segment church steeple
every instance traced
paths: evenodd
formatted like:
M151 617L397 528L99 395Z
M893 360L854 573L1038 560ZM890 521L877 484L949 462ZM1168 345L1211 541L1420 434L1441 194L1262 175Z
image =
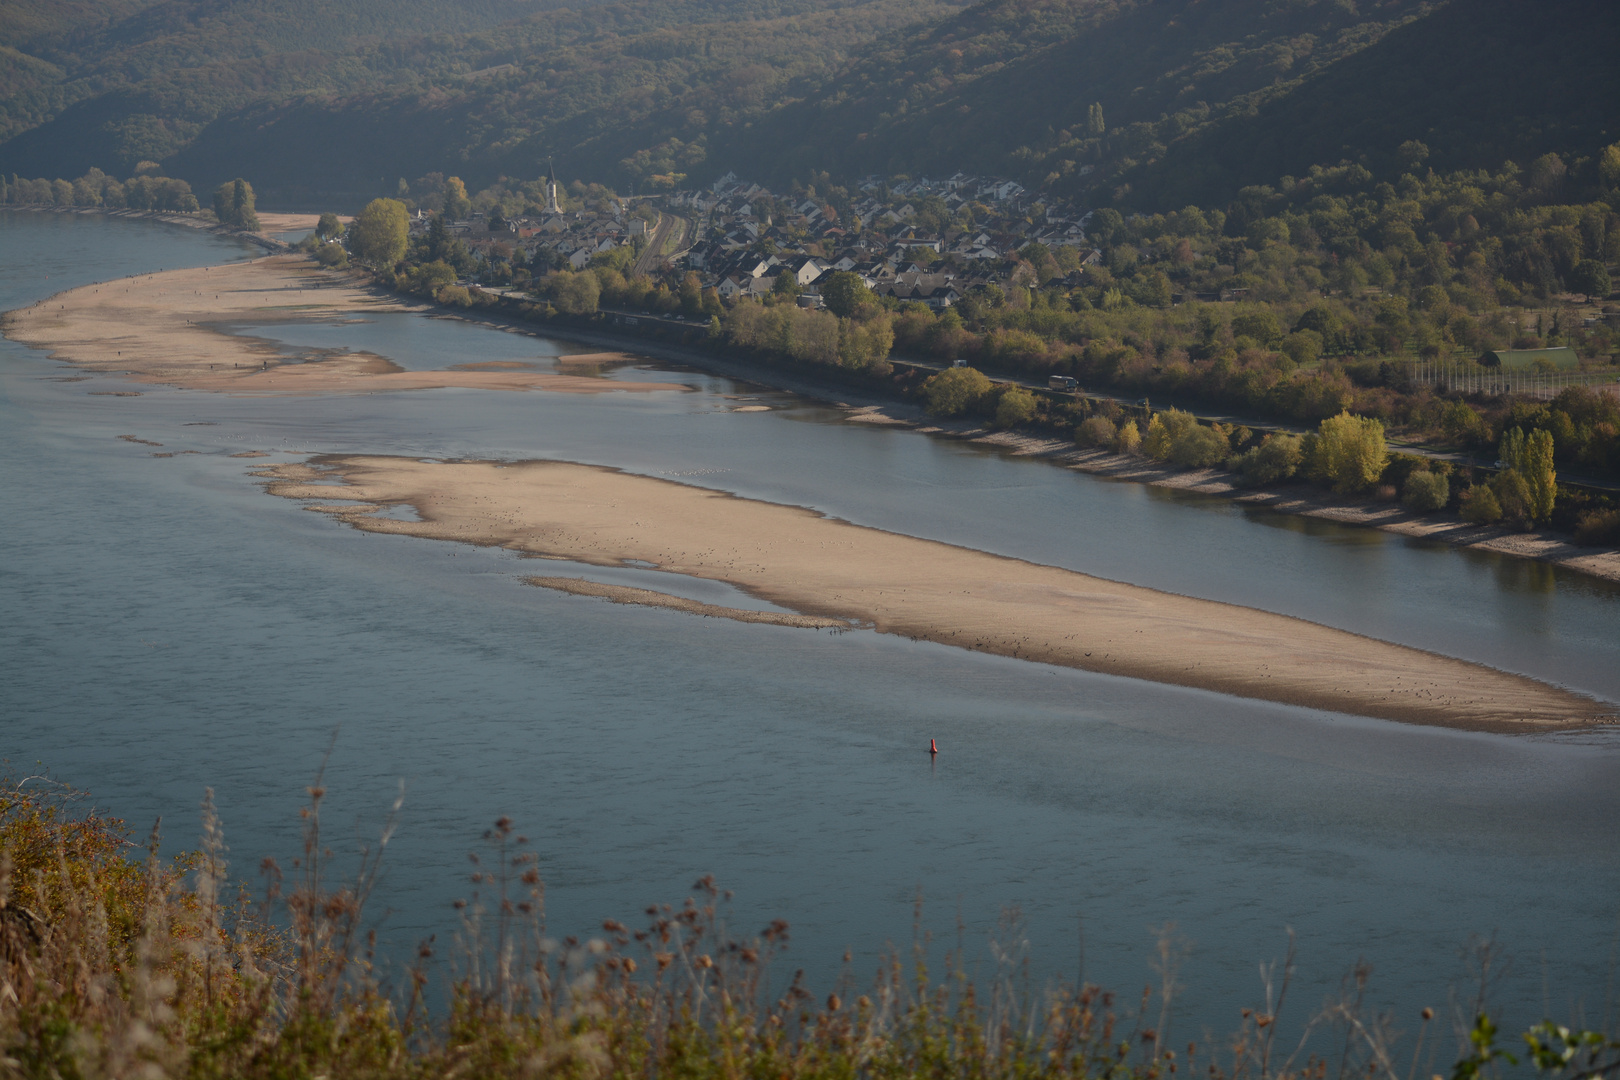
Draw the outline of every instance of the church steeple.
M546 210L547 214L558 214L562 213L558 195L558 188L555 175L554 164L548 158L548 168L549 178L546 190L547 194Z

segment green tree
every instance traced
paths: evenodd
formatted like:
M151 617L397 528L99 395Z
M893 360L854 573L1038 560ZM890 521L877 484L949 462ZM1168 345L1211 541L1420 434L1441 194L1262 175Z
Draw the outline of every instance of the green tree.
M1305 365L1316 361L1321 355L1323 344L1322 335L1314 330L1298 330L1287 335L1280 344L1280 351L1297 365Z
M601 289L600 280L595 273L588 271L576 273L565 271L553 275L552 282L553 299L559 310L569 314L590 314L597 310Z
M1113 448L1116 453L1125 454L1136 454L1141 446L1141 437L1138 426L1135 420L1126 420L1119 428L1114 441Z
M1291 478L1302 464L1303 454L1301 437L1287 434L1272 434L1259 445L1241 454L1234 460L1233 465L1247 483L1257 485L1280 482Z
M216 219L222 224L232 228L255 231L260 227L255 211L255 198L250 183L240 178L220 185L213 197L213 209Z
M1321 422L1309 464L1312 477L1329 484L1340 494L1351 494L1365 490L1378 481L1388 462L1388 456L1384 425L1377 419L1358 417L1346 411Z
M1402 503L1410 509L1421 512L1428 512L1443 509L1449 501L1450 493L1448 477L1439 473L1428 471L1421 471L1408 474L1402 495Z
M999 428L1012 428L1028 422L1034 417L1036 410L1036 403L1033 393L1023 388L1015 385L1009 387L1002 392L997 403L995 422Z
M348 231L349 244L352 253L363 261L379 268L390 267L399 262L404 255L408 240L409 219L405 205L396 199L380 198L371 201L356 217Z
M1603 263L1595 259L1586 259L1579 262L1571 272L1568 283L1573 291L1583 293L1590 297L1606 297L1612 289L1612 279Z
M981 372L971 367L951 367L932 377L924 384L923 391L930 414L939 417L950 417L959 415L975 407L982 398L992 390L991 381Z
M784 268L777 276L773 285L772 292L779 297L786 298L794 298L800 294L801 290L799 283L793 272Z
M871 304L875 298L860 276L850 271L833 271L819 281L819 289L828 310L842 318L852 317L861 306Z
M1268 310L1240 314L1232 320L1231 326L1234 336L1249 338L1262 347L1275 348L1281 343L1284 337L1283 329L1275 314Z
M315 235L323 239L332 239L341 235L345 229L336 214L327 211L320 216L314 230Z
M1515 427L1504 433L1500 446L1500 456L1507 468L1521 478L1527 489L1526 516L1530 521L1545 521L1551 516L1556 498L1556 476L1553 459L1554 442L1550 433L1542 429L1533 429L1528 434L1521 428Z
M1100 137L1107 131L1102 107L1100 103L1093 103L1088 109L1086 128L1088 134L1094 137Z

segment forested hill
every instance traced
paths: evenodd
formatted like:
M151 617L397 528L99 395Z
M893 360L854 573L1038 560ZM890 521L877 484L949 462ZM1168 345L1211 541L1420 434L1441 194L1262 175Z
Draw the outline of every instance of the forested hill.
M235 175L251 176L267 203L304 199L364 201L405 178L443 169L485 184L504 172L534 176L554 154L573 176L626 182L703 164L705 134L756 118L845 64L870 43L920 21L938 20L960 9L963 0L473 0L452 5L436 0L115 0L108 6L0 0L0 139L0 172L75 177L93 165L124 173L146 158L204 188Z
M1382 174L1398 163L1401 143L1423 141L1440 169L1492 167L1546 153L1592 154L1620 133L1620 5L1608 0L1451 0L991 0L872 55L829 81L822 94L783 108L767 122L716 147L716 157L737 158L774 182L818 168L840 175L981 171L1014 176L1029 186L1098 203L1148 209L1224 202L1240 188L1349 159Z
M536 177L554 156L565 175L638 190L701 185L728 169L786 191L793 180L976 172L1013 177L1035 190L1126 210L1225 204L1242 188L1350 160L1382 179L1423 163L1442 172L1560 153L1574 163L1620 137L1620 3L1604 0L981 0L541 0L73 0L0 0L0 173L76 177L95 165L123 174L147 159L204 191L235 175L251 177L265 205L353 206L431 172L457 173L477 188L503 175Z

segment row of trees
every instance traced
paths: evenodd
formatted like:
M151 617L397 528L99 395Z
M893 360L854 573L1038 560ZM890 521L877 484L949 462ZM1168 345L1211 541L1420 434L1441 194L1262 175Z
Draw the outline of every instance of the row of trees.
M201 208L187 181L162 176L155 162L141 162L134 175L122 182L94 167L76 180L25 179L13 174L8 177L0 176L0 205L70 207L96 207L193 213Z

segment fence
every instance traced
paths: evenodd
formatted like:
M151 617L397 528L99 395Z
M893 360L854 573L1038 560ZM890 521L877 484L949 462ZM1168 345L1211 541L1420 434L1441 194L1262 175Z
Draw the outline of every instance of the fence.
M1620 384L1620 377L1611 372L1569 371L1548 371L1487 367L1471 361L1417 359L1408 363L1411 382L1431 385L1446 391L1488 395L1517 394L1546 400L1556 397L1560 391L1570 386L1599 386Z

